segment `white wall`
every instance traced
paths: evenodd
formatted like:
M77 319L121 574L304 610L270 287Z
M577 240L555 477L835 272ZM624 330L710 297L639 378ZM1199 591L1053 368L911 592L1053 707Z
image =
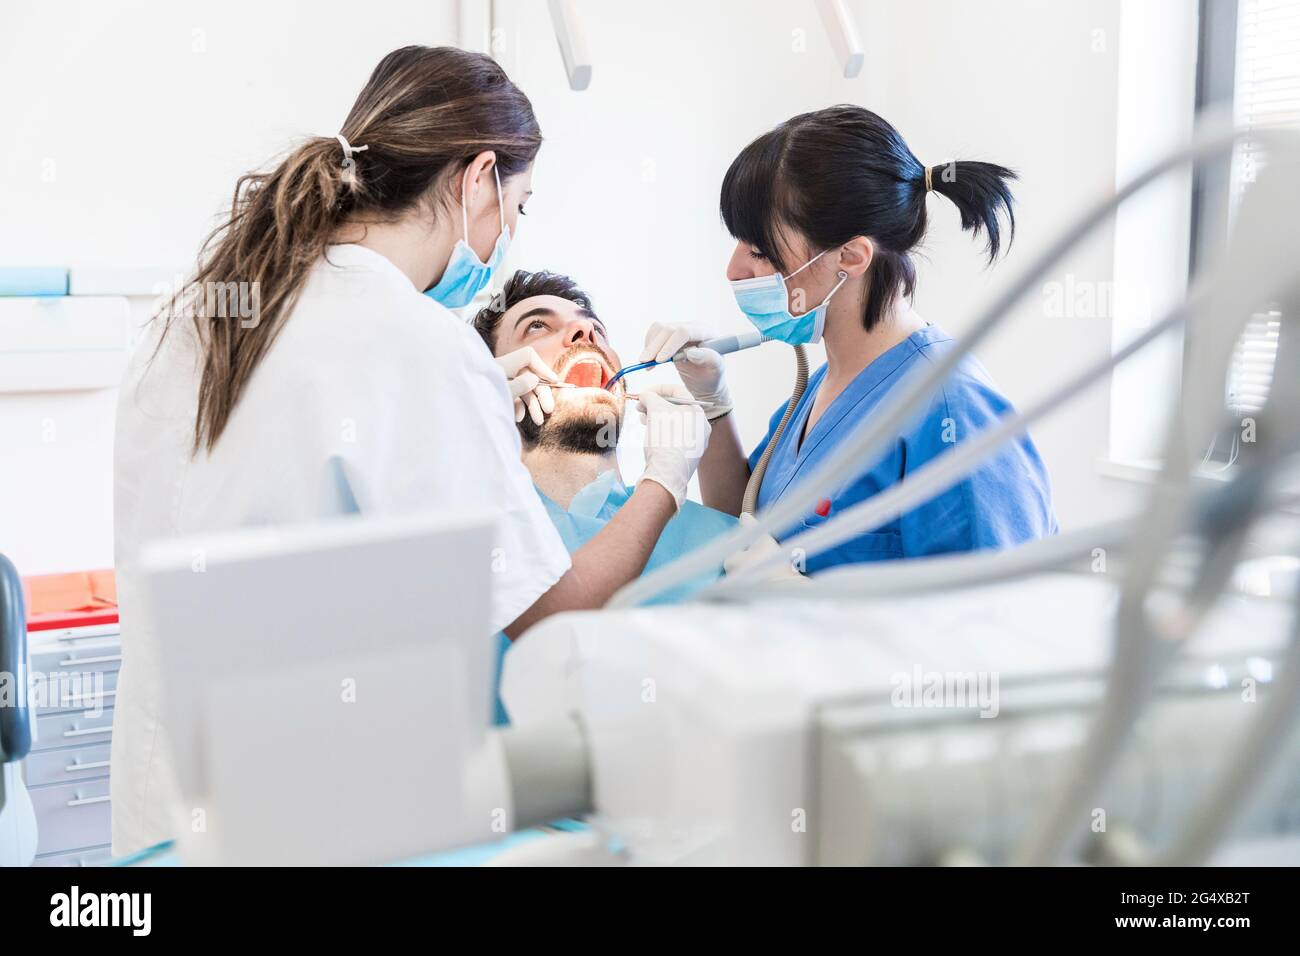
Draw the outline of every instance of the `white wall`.
M336 133L357 92L381 56L400 45L449 43L455 39L455 6L448 0L321 0L305 5L232 0L217 2L80 2L46 0L7 5L0 37L0 265L179 266L189 263L231 195L236 176L265 162L300 137ZM0 547L26 575L112 565L111 460L114 389L91 392L0 396ZM133 302L137 317L147 317L149 301Z
M896 124L923 161L985 157L1020 169L1018 240L1008 260L987 271L949 205L936 196L917 304L922 314L960 336L978 303L1011 277L1087 200L1114 186L1118 1L952 0L854 0L868 65L856 80L843 80L811 0L661 0L655 3L578 2L596 68L590 90L576 94L567 88L545 7L539 0L493 0L496 53L533 100L546 138L535 176L536 191L509 264L568 271L590 289L624 359L633 358L651 320L702 318L741 328L723 273L732 246L717 216L717 189L729 161L753 136L797 112L845 101L868 106ZM185 264L229 197L235 178L303 136L334 133L375 61L396 45L453 41L458 21L451 0L381 0L283 5L263 2L77 3L17 4L0 37L0 206L0 263L132 266ZM28 573L111 563L110 392L0 399L0 545ZM1012 328L982 350L982 358L1013 399L1024 405L1084 359L1110 350L1107 318L1047 319L1042 299L1023 302ZM1128 506L1132 489L1097 477L1095 462L1106 453L1108 401L1105 386L1035 434L1053 473L1062 523L1076 525ZM756 441L792 378L787 351L771 347L730 360L742 433ZM1072 257L1059 274L1099 283L1110 279L1112 243L1108 235ZM40 426L54 417L56 441L42 441Z
M453 4L423 0L338 0L296 5L250 0L76 2L45 0L11 5L0 36L0 85L6 91L0 111L0 160L5 168L0 197L8 225L0 239L0 258L7 263L154 265L190 262L218 212L228 206L236 177L286 149L298 137L334 134L374 65L389 50L410 43L440 44L454 39Z

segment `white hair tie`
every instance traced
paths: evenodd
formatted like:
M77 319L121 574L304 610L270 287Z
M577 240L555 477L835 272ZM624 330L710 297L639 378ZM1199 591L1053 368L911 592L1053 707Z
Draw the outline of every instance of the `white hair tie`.
M344 153L343 168L347 169L352 168L355 164L352 156L354 152L360 152L368 149L368 145L362 145L354 147L350 145L346 138L341 134L336 134L336 138L341 145Z

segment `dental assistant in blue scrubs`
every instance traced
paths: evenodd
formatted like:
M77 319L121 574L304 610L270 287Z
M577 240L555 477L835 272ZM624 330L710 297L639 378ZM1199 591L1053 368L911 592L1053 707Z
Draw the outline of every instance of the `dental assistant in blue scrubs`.
M792 345L825 342L827 362L814 373L771 457L757 500L760 513L815 467L916 368L936 361L955 344L949 335L910 308L917 281L912 255L927 233L928 208L936 193L956 205L963 228L985 237L990 264L1014 231L1010 170L990 163L957 161L926 168L889 123L867 109L844 105L796 116L750 143L730 166L721 189L721 215L737 245L726 270L739 308L759 331ZM1007 446L964 480L906 514L823 553L807 556L807 574L838 565L1007 547L1057 532L1047 469L1029 436ZM978 361L967 356L919 414L895 437L884 456L871 462L777 539L810 529L895 484L953 446L992 426L1013 408ZM691 345L717 333L702 325L654 325L640 360L675 358L681 380L710 411L712 435L698 472L704 504L738 515L746 483L784 414L785 402L775 408L766 437L747 455L729 413L732 403L720 355Z

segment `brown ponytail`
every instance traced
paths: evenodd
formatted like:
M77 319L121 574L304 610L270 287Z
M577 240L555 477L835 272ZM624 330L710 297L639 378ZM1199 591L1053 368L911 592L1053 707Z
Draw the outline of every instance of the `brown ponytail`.
M193 451L215 447L249 378L273 342L312 269L342 224L355 215L395 218L421 202L436 204L444 172L460 169L482 151L494 150L502 180L523 170L534 160L542 138L529 101L490 57L453 48L409 46L388 54L375 69L339 132L351 143L368 147L352 153L352 165L345 164L343 147L336 137L316 137L295 148L272 172L246 174L237 181L229 217L205 240L194 281L171 297L164 309L167 330L179 313L193 318L202 353ZM231 296L238 296L242 306L233 317L226 306ZM213 308L217 289L223 308Z

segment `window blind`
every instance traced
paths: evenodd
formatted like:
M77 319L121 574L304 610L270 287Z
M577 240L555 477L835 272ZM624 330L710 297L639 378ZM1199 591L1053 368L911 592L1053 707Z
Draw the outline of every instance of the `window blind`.
M1281 127L1300 128L1300 0L1241 0L1238 9L1234 111L1237 126L1248 131ZM1243 418L1261 410L1267 398L1277 355L1281 315L1276 309L1264 309L1252 315L1235 351L1227 385L1227 403L1233 413ZM1238 145L1232 162L1230 207L1233 211L1269 158L1261 143L1247 134Z

